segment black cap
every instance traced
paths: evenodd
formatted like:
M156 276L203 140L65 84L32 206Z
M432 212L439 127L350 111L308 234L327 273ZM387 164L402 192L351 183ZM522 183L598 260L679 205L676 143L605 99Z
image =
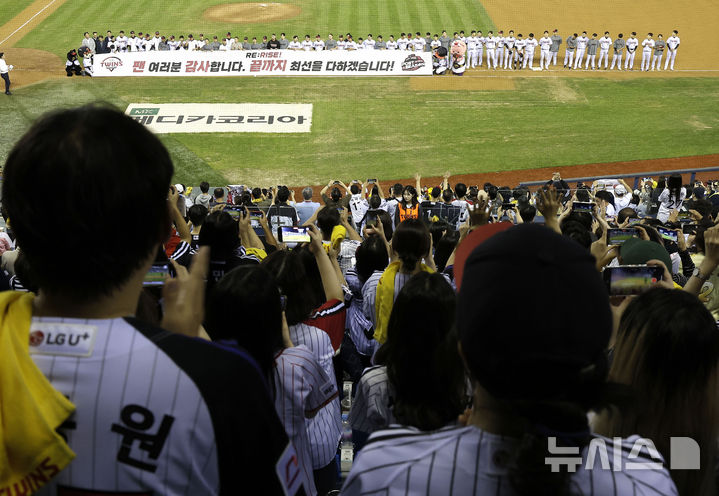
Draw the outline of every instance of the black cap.
M466 262L457 307L457 325L464 355L472 375L490 394L499 399L572 399L583 396L585 383L605 380L607 367L605 354L612 329L612 318L606 290L590 253L574 241L538 224L524 224L496 234L476 247Z

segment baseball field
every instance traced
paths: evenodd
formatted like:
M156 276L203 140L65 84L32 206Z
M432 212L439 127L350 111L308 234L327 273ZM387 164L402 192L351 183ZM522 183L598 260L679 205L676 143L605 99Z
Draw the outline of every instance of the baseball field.
M13 143L39 115L51 109L101 101L124 109L130 103L313 103L312 131L304 134L239 133L227 134L177 134L161 136L175 160L177 181L195 185L200 182L304 185L325 183L330 178L350 179L374 176L387 180L411 178L416 171L431 177L449 169L453 175L472 174L479 181L490 173L593 164L589 173L602 174L602 164L683 157L700 166L719 165L715 157L691 158L719 153L719 58L706 36L717 31L719 19L710 0L642 1L629 3L609 0L594 6L578 0L517 1L437 0L293 0L289 3L250 4L215 0L128 0L112 3L82 0L0 0L0 50L15 68L11 73L13 96L0 98L0 162L4 162ZM642 53L637 53L634 72L564 71L561 66L565 47L560 48L559 65L552 71L489 71L485 67L466 71L464 76L362 78L358 77L271 78L66 78L64 72L65 52L80 45L84 31L159 31L163 34L256 36L284 32L291 36L351 32L357 37L390 33L501 29L538 35L556 27L564 39L570 32L637 32L640 42L649 30L667 36L676 28L682 38L674 72L638 72Z

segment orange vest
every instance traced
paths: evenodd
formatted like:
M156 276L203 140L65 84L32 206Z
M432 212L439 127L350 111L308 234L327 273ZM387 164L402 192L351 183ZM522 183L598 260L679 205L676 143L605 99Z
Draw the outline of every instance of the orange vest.
M415 219L419 218L419 202L411 207L404 207L404 205L400 203L398 206L399 210L399 221L401 222L407 219Z

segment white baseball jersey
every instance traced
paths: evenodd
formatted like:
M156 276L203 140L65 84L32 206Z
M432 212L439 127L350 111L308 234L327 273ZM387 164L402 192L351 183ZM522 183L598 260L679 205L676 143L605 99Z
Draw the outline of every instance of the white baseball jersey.
M520 38L515 41L515 48L520 52L522 52L526 46L527 42L527 40Z
M320 51L324 50L325 46L325 44L323 40L315 40L313 43L313 47L315 51Z
M230 350L205 341L174 334L130 318L93 320L50 318L34 318L30 328L30 352L34 362L56 389L69 398L76 407L75 414L58 429L78 457L37 494L50 495L75 493L190 494L239 494L249 486L260 487L268 483L278 492L287 480L296 492L300 485L295 453L276 414L265 383L255 362L244 352ZM69 493L58 492L58 486L64 486Z
M137 38L134 36L132 36L127 38L127 47L128 51L135 51L137 50L136 46L136 42Z
M526 50L529 52L533 52L536 47L539 43L538 42L535 38L529 38L525 40L526 46Z
M499 37L498 35L496 39L497 43L497 47L498 49L502 49L506 46L504 45L505 41L505 37L500 35Z
M426 44L426 40L423 38L415 38L412 40L412 44L415 52L423 52Z
M313 49L313 42L310 40L303 40L301 44L303 50L308 51L309 51Z
M311 451L308 433L308 418L315 415L338 395L335 379L328 376L320 366L310 350L303 345L282 350L274 359L275 408L296 451L304 479L310 488L309 493L315 494Z
M612 45L612 40L609 36L605 36L601 38L600 37L599 43L601 51L609 51Z
M433 50L441 46L441 42L437 39L435 40L433 39L430 44L431 49Z
M476 50L478 41L477 42L477 37L471 36L466 38L467 50Z
M397 40L397 42L399 50L407 50L408 45L409 41L407 38L401 38Z
M352 429L370 434L378 430L387 428L391 424L396 423L391 407L391 387L388 379L386 366L377 366L366 369L357 385L356 394L349 415L349 419Z
M497 38L495 37L489 37L485 38L485 45L487 49L494 49L496 48Z
M367 39L363 41L364 48L369 49L375 49L376 41L372 39Z
M397 41L390 40L386 42L386 49L389 50L396 50L398 49L398 45Z
M189 51L193 51L197 49L199 46L203 46L200 44L202 43L197 40L192 39L194 40L189 40L187 41L188 47L187 47Z
M645 52L651 53L652 50L655 45L655 41L652 39L646 38L648 39L643 40L642 45L644 53Z
M288 49L299 50L303 49L302 48L302 44L298 41L291 41L288 45Z
M542 37L538 42L540 46L542 51L548 52L551 48L552 42L551 38L547 37Z
M638 38L628 38L626 41L626 48L630 51L634 51L638 47L639 43L637 39Z
M128 38L125 36L118 36L116 39L116 45L119 51L124 51L127 49L128 43Z
M668 38L666 42L669 49L674 50L679 46L680 42L680 38L677 36L672 35Z
M170 50L177 50L179 46L179 41L173 40L171 40L167 42L167 43Z
M324 468L335 456L341 435L342 429L342 423L339 399L337 398L332 401L308 422L308 432L313 469ZM334 381L335 375L332 359L335 353L329 336L325 331L304 323L300 323L289 327L291 341L296 345L302 344L308 348L328 377Z
M577 50L585 50L587 45L587 43L589 40L589 38L585 36L581 36L576 39L577 43Z
M348 50L356 50L358 46L356 42L354 40L350 40L345 42L345 49Z
M154 50L158 50L161 39L159 36L155 36L149 41L151 41L154 48Z
M399 426L375 432L357 456L342 490L342 495L378 494L393 496L437 494L510 496L516 494L509 477L512 454L517 448L518 440L484 431L476 427L449 427L432 432L422 432L414 428ZM604 444L609 461L601 460L598 453L588 464L587 449L577 458L581 463L576 472L571 473L570 493L574 495L613 495L660 496L677 495L677 489L668 472L662 465L663 459L658 452L651 453L646 448L635 454L632 450L636 436L617 441L597 436L595 442ZM643 464L639 469L626 469L628 462ZM586 464L593 469L586 470Z
M516 41L516 38L512 36L510 36L505 38L504 42L508 49L513 49Z

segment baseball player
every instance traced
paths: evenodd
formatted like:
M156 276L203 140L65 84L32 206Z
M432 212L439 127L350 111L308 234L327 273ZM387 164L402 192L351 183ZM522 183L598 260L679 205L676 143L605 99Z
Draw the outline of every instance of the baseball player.
M586 51L587 44L589 39L585 30L581 36L576 39L577 43L576 51L573 68L576 70L578 67L581 69L582 60Z
M0 52L0 77L4 80L5 88L5 95L11 95L10 88L11 83L8 72L15 68L11 65L7 65L4 59L4 53Z
M409 40L407 38L407 34L403 32L400 37L397 41L398 47L398 49L404 51L408 49Z
M325 49L325 42L320 38L322 37L318 34L317 34L314 42L313 43L313 49L316 51L321 51Z
M530 33L525 43L525 55L523 64L522 68L526 68L528 64L530 70L534 69L533 68L534 51L537 45L538 45L538 41L534 37L533 33Z
M363 43L366 49L375 49L376 45L376 41L373 38L372 34L370 33L364 41Z
M476 31L472 31L469 37L466 38L467 52L467 56L466 58L467 64L465 64L471 68L475 68L477 65L477 60L478 52L477 47L478 41L476 35Z
M495 57L496 59L495 64L495 68L498 66L502 68L505 54L505 38L502 30L500 30L496 38L497 46L495 53Z
M426 43L425 39L421 36L421 34L418 30L415 34L415 38L412 41L412 45L414 49L415 52L424 52Z
M626 41L627 55L625 61L625 70L633 70L634 58L635 58L636 50L639 44L638 40L636 37L636 32L632 32L630 37Z
M389 50L397 50L398 48L398 43L395 39L393 35L389 35L389 39L386 43L386 49Z
M477 40L478 62L478 66L481 67L482 65L483 58L484 46L486 42L486 37L484 37L481 30L477 30L477 34L476 36Z
M652 62L651 71L655 71L655 64L658 71L661 71L661 64L662 60L663 52L666 47L666 43L663 39L663 35L658 33L658 38L656 42L655 42L653 59Z
M666 42L668 49L666 61L664 66L664 70L667 70L668 66L673 72L674 68L674 64L678 48L680 44L680 39L678 36L678 31L674 29L672 36L669 37Z
M562 44L562 38L558 34L558 30L554 28L551 38L552 44L550 48L550 60L553 66L556 66L557 62L557 57L560 45Z
M526 40L523 39L523 36L520 32L517 36L515 43L514 69L520 69L523 63L525 54Z
M439 39L441 46L445 48L449 54L449 46L451 42L451 40L448 36L446 30L443 30L441 35Z
M585 66L585 70L589 70L590 61L591 59L591 64L592 70L596 70L595 62L597 50L599 42L596 38L598 33L593 33L592 37L587 43L587 56Z
M643 72L645 71L649 71L650 67L650 63L652 56L652 52L654 48L655 44L653 38L653 33L650 32L642 43L643 50L640 70Z
M288 49L291 50L296 50L294 51L302 50L302 45L299 41L299 39L297 35L293 35L293 39L288 45Z
M567 38L566 43L565 55L564 64L564 68L572 69L575 52L577 45L577 33L574 33Z
M311 51L313 48L313 43L309 34L305 34L305 39L301 42L302 48L305 51Z
M488 69L496 69L496 48L497 42L492 31L489 31L485 40L487 64Z
M127 50L128 43L128 39L125 35L124 31L120 31L118 37L117 35L116 41L117 51L122 52L126 52Z
M546 69L548 70L551 58L550 51L552 45L552 41L549 36L549 32L545 31L543 37L539 40L540 50L540 69L544 70Z
M430 47L432 51L433 53L435 49L440 47L441 45L441 43L437 34L436 33L433 37L432 41L430 43Z
M505 37L504 42L506 49L506 51L503 68L513 70L513 64L516 54L514 49L516 41L513 30L510 30L507 37Z
M602 61L604 58L604 70L608 69L608 54L609 50L612 45L612 40L608 31L605 32L603 37L599 39L600 52L598 66L599 69L601 69Z
M614 51L613 58L611 65L610 70L614 69L616 63L618 71L622 71L622 57L623 53L626 43L623 37L623 33L619 33L618 38L614 41L613 46Z
M353 40L352 35L348 33L346 36L345 43L345 49L348 50L356 50L358 47L357 43Z

